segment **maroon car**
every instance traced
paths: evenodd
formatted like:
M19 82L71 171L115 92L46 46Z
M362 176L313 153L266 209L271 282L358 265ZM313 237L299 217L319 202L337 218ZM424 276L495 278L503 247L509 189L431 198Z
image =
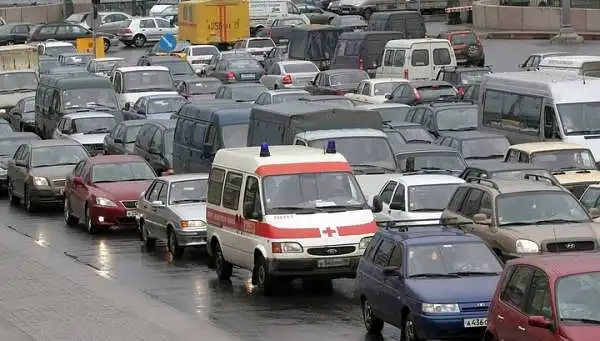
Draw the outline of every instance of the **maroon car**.
M86 159L78 163L72 172L67 177L65 188L64 215L67 225L74 226L83 221L89 233L94 233L99 229L104 228L128 226L136 226L136 205L138 197L148 186L155 177L155 173L145 160L135 155L103 155Z

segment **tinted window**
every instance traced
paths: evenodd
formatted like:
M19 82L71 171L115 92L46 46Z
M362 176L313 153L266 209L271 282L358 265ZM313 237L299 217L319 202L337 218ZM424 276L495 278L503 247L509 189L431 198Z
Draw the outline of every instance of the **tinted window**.
M524 267L518 267L513 273L503 292L501 294L501 299L519 309L522 308L526 298L527 289L533 275L533 268L522 266Z
M373 262L373 264L379 267L383 267L387 265L394 245L391 241L384 239L379 247L376 252Z
M455 88L451 86L438 86L434 87L423 87L417 88L422 101L429 101L436 100L440 98L454 98L458 96L458 94Z
M510 145L509 141L504 137L499 137L495 138L491 138L464 140L461 144L461 153L465 159L472 158L503 158L504 154Z
M207 197L209 203L216 205L221 205L221 200L224 181L225 173L223 169L216 168L212 168L209 178L209 184Z
M218 49L215 47L206 46L206 47L191 47L192 55L196 56L207 55L215 55L219 53Z
M437 126L438 130L458 130L468 128L476 128L478 124L478 111L477 107L462 107L460 108L446 109L438 111L437 116Z
M248 41L248 48L264 48L275 47L275 46L274 42L270 39L253 39Z
M235 87L231 88L232 94L232 99L238 101L248 102L256 100L256 99L262 92L267 89L261 86L256 87Z
M429 65L429 51L427 50L422 49L418 50L414 50L412 53L411 60L411 65L414 66L425 66Z
M407 114L411 107L407 106L405 107L387 107L383 108L371 109L378 112L381 116L383 121L396 122L400 122L405 121Z
M434 143L434 138L428 131L423 128L419 126L414 127L406 128L399 128L398 130L402 136L405 141L409 142L413 141L415 142Z
M195 74L194 70L191 68L190 64L184 61L172 61L174 62L155 63L154 65L167 67L172 75L182 75Z
M486 90L484 95L483 110L483 125L508 130L516 131L538 135L540 122L542 101L541 97L527 96L492 90Z
M239 200L241 189L242 182L243 178L242 174L233 172L228 172L225 182L223 193L223 207L234 210L237 210L239 205Z
M302 73L319 72L318 68L312 63L295 63L293 64L286 64L282 65L282 67L285 73Z
M448 49L446 48L438 48L433 50L433 60L435 65L450 65L451 63L451 57Z
M448 205L448 208L453 211L456 212L460 209L462 203L468 191L468 187L459 187L455 192L450 201Z
M466 33L464 34L452 34L451 38L450 40L452 45L473 45L477 42L477 38L474 33Z
M414 158L414 163L415 171L422 170L439 170L462 171L466 166L466 165L458 153L446 152L432 152L430 153L422 153L411 155L403 155L397 156L400 168L403 172L407 171L406 165L408 156Z

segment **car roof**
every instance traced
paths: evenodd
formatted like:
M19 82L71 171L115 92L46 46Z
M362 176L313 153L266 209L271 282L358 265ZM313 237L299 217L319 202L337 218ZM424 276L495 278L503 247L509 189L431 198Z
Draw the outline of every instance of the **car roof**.
M403 175L398 175L391 178L390 177L390 181L400 182L408 186L434 185L451 184L458 184L465 183L464 180L451 175L435 174L405 174Z
M503 135L475 130L470 131L441 131L439 135L446 137L450 137L462 140L487 139L485 138L507 138Z
M152 125L158 125L167 129L175 128L176 126L177 120L173 120L170 119L166 120L146 120L145 124Z
M410 144L398 145L396 149L396 146L394 152L395 155L402 154L408 154L418 152L428 152L433 151L446 152L450 152L459 153L456 149L449 147L435 144L419 143L412 143Z
M506 265L518 265L516 264L530 265L541 269L554 279L565 276L583 273L596 272L600 272L600 253L574 252L567 253L553 254L551 253L539 255L534 255L526 257L518 258L509 261Z
M50 139L46 140L31 140L27 142L32 148L50 147L63 146L83 146L78 142L73 140L67 139Z
M190 180L207 180L210 174L206 173L187 173L185 174L178 174L162 176L157 178L158 179L163 180L169 182L174 182Z
M530 142L532 143L527 143L511 145L509 149L514 149L530 153L556 150L587 149L589 149L585 147L577 144L561 142Z
M185 62L185 61L178 57L169 55L146 55L148 56L143 56L143 58L147 58L153 62Z
M88 160L94 165L103 164L110 164L126 162L145 162L145 160L138 155L130 154L124 154L120 155L100 155L92 157Z
M387 138L387 135L383 131L375 129L363 128L348 128L346 129L333 129L317 130L307 131L297 134L300 136L309 141L325 139L331 139L342 138L351 137L349 138L358 137L378 137Z
M73 119L90 118L100 118L107 117L105 118L114 117L112 114L104 112L86 112L84 113L78 113L66 114L62 116L64 117Z
M480 238L474 235L466 233L464 231L451 226L438 225L420 226L413 226L407 225L401 229L391 228L381 228L378 233L386 236L395 240L403 242L406 245L418 245L437 244L450 243L473 242L485 243Z
M165 71L169 72L168 68L164 66L121 66L116 69L122 72L126 72L145 71Z
M532 192L541 191L552 191L565 192L564 188L550 183L546 181L524 180L493 180L485 179L485 181L477 182L477 179L470 179L467 183L468 185L484 189L494 188L497 191L503 194L512 193ZM496 186L490 184L492 183Z
M547 170L544 167L527 163L508 162L484 160L475 160L470 162L466 169L469 169L473 168L477 169L481 169L492 172L499 171L506 171L529 170Z
M371 110L383 108L401 108L410 107L410 106L405 104L399 103L382 103L380 104L374 104L360 105L357 107L362 108L363 108Z

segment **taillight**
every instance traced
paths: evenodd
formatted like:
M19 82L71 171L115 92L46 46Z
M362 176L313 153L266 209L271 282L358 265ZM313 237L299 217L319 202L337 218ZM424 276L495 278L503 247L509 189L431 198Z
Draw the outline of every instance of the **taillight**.
M119 32L122 34L130 34L134 32L129 28L128 27L126 28L121 28Z
M228 72L226 76L227 79L230 80L235 80L235 74L232 72Z
M163 176L167 175L171 175L175 173L174 172L173 170L169 168L169 169L164 170L161 174Z
M404 78L408 80L409 78L409 71L408 69L404 69Z
M464 88L458 88L457 90L459 94L460 96L461 94L461 96L465 94L465 92Z
M292 84L292 78L290 74L285 74L282 79L282 84L287 85Z
M359 58L359 68L360 70L364 70L364 60L363 58Z
M414 90L413 88L413 92L416 100L419 101L421 100L421 95L419 91L417 91L419 90L415 88Z

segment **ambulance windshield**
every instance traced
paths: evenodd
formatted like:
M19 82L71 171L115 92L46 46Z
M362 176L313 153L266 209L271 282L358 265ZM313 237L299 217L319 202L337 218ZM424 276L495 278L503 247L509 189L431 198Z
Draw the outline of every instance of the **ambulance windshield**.
M263 186L266 214L303 213L332 212L340 211L369 209L359 186L352 173L338 172L330 172L328 173L309 173L268 176L263 179Z

